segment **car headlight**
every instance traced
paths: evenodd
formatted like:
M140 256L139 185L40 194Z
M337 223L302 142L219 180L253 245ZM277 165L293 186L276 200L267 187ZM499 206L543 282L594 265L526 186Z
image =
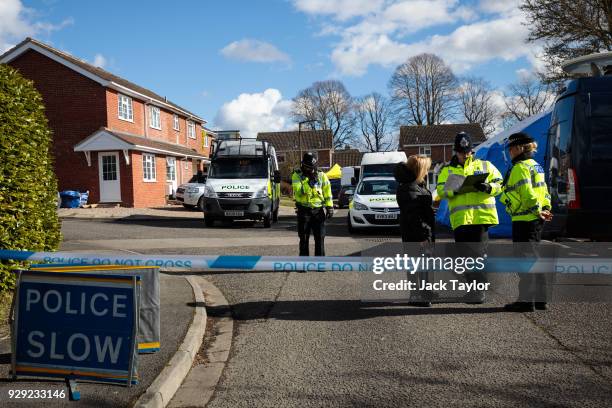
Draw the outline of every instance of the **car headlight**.
M267 198L268 196L268 192L267 187L265 187L261 189L257 191L256 191L253 197L256 198Z
M204 195L208 198L217 198L217 195L212 186L206 186L205 189Z
M197 193L201 190L197 187L190 187L186 190L187 192L188 193Z
M356 201L353 201L353 209L355 210L362 211L366 211L369 209L368 206L367 206Z

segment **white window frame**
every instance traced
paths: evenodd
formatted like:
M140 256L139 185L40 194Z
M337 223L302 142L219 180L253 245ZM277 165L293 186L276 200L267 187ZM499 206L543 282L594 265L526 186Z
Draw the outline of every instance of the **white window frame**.
M133 101L131 97L122 94L118 94L118 119L134 123L133 122ZM124 104L125 101L125 109L122 110L122 107Z
M192 139L196 139L195 124L193 121L189 121L188 119L187 124L187 136Z
M209 142L208 135L207 133L202 137L204 138L203 142L203 146L205 147L209 147Z
M156 182L156 158L154 154L146 153L142 153L143 182Z
M421 155L425 155L429 157L431 157L431 145L421 145L423 146L419 146L419 154Z
M150 123L150 127L159 130L161 130L161 110L158 106L150 105L149 108ZM155 123L154 113L157 113L157 123Z
M177 114L173 114L173 129L177 131L180 131L180 122L179 117Z
M166 181L168 182L172 182L177 180L176 167L176 158L174 157L169 156L167 157L166 158ZM171 175L175 176L172 178L168 177ZM173 171L168 171L170 169Z

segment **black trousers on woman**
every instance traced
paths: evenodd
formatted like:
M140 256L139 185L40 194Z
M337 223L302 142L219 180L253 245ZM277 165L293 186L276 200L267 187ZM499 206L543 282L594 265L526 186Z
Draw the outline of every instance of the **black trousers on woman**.
M531 221L512 221L512 238L515 245L515 256L523 258L537 258L539 255L538 244L541 240L543 221L539 219ZM524 302L547 302L550 298L552 288L550 284L551 278L550 274L544 273L519 273L519 301Z

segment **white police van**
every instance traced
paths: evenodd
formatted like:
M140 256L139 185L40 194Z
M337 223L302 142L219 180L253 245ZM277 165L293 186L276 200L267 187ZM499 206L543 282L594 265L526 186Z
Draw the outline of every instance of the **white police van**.
M352 200L349 206L348 217L348 230L352 233L359 229L382 227L395 227L399 226L399 220L400 210L396 198L396 193L398 184L394 177L368 177L361 180L357 186Z
M237 140L221 140L216 143L212 156L204 191L203 209L205 225L209 227L217 220L232 220L239 219L262 220L265 228L269 228L272 222L277 222L280 202L280 183L281 179L274 147L267 142L253 139L241 139Z

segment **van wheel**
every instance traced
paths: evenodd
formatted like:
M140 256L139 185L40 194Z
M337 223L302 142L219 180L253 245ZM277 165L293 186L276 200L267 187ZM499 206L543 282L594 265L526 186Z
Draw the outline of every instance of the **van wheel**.
M263 224L264 228L270 228L272 223L272 215L270 212L268 215L264 216L263 220Z
M214 224L214 219L211 217L205 217L204 220L205 226L208 227L212 227Z
M204 211L204 196L203 196L198 200L197 209L199 209L200 211Z
M274 209L272 216L272 220L274 223L278 222L278 220L279 208L277 207L275 211Z

